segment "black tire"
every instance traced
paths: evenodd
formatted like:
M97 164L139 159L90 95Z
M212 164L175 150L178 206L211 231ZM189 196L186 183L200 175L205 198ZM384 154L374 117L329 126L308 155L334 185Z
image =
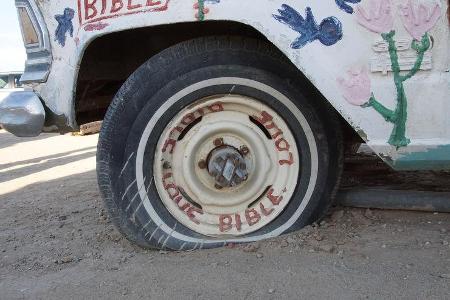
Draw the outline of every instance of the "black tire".
M105 117L98 145L97 164L98 180L102 196L113 223L130 241L143 247L178 250L188 250L223 246L231 240L216 239L197 233L178 222L169 212L161 201L153 181L152 167L154 150L161 133L173 117L182 109L194 101L210 95L224 94L230 91L257 99L274 109L290 127L301 150L301 168L299 180L292 199L280 215L273 222L252 233L232 240L246 242L296 230L321 218L329 207L337 189L342 168L343 154L342 138L339 122L335 112L319 99L306 99L297 70L275 49L267 43L250 39L226 37L212 37L187 41L174 46L151 58L130 76L115 97ZM146 125L158 109L173 95L187 87L204 80L224 77L247 78L264 84L283 94L303 115L310 129L309 136L288 107L269 94L252 86L237 84L220 84L208 86L193 91L174 102L157 120L143 154L146 173L143 186L138 186L136 179L136 151ZM317 166L317 179L312 186L310 197L305 197L312 172L311 165ZM148 202L157 214L151 217L139 192L143 189L146 193ZM311 162L311 151L317 152L317 161ZM306 205L301 212L299 208L302 203ZM311 139L316 142L312 147Z

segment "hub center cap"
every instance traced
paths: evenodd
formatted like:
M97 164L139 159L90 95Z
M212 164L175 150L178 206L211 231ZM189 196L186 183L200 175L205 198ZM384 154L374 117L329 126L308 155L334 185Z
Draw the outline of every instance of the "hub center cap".
M211 176L215 178L216 188L235 187L239 185L248 178L248 173L246 163L241 153L235 148L231 146L221 146L211 151L208 161L208 171Z

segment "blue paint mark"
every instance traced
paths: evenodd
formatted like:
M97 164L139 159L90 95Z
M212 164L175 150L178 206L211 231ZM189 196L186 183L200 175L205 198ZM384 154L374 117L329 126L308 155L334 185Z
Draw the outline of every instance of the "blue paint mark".
M66 38L66 33L69 32L70 36L73 37L73 30L74 32L73 25L72 20L73 20L75 12L73 9L69 8L65 8L64 13L63 15L55 15L55 18L58 23L58 25L55 32L55 41L57 41L60 45L64 47L65 46Z
M450 145L443 144L445 145L440 145L435 148L431 148L421 152L404 153L400 154L396 160L385 160L396 170L450 170Z
M272 15L276 20L287 25L292 29L301 35L290 45L294 49L298 49L303 47L308 43L318 40L324 45L329 46L338 42L343 37L342 28L342 24L336 17L327 17L318 25L315 20L310 6L306 8L306 18L304 18L294 9L288 5L283 4L281 9L278 9L279 15Z
M354 10L348 3L354 4L359 3L362 1L360 0L335 0L336 3L340 9L350 14L351 14L355 11Z

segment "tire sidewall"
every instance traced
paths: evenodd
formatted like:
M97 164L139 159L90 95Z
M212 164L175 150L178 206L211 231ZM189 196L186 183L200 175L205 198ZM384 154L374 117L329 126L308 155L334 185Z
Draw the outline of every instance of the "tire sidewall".
M168 211L160 199L152 178L154 150L161 133L173 117L186 106L197 100L208 96L223 94L230 91L259 100L276 111L284 118L294 135L301 158L299 181L291 201L280 215L273 221L264 227L246 236L234 240L252 241L270 236L272 232L290 220L300 205L304 205L300 215L282 233L297 229L309 223L317 214L317 210L326 205L328 173L329 149L325 132L314 109L300 91L292 85L291 81L269 71L233 63L233 59L240 56L230 55L226 66L213 64L199 68L194 58L186 63L176 76L170 72L161 72L159 81L166 79L168 83L158 89L148 77L148 71L155 61L151 60L138 69L124 85L114 101L122 104L112 112L108 113L115 124L104 130L101 137L108 142L98 146L102 149L99 155L100 167L108 167L108 188L102 188L104 198L110 199L108 207L117 217L115 222L130 239L143 246L152 246L164 243L164 247L178 249L180 245L199 244L203 247L213 247L231 241L225 240L204 242L212 239L195 232L179 223ZM137 184L136 167L137 153L143 132L154 115L174 94L200 82L218 78L234 78L249 79L272 88L286 97L301 113L307 123L307 128L302 127L290 109L273 96L257 89L237 84L225 84L204 87L183 97L168 107L158 119L145 148L145 177L144 184ZM310 197L306 200L304 197L310 183L311 173L311 138L314 142L314 151L316 151L317 177ZM145 201L150 203L165 224L164 227L149 216ZM187 241L175 237L178 233L193 238ZM146 191L148 197L141 197L142 190ZM203 60L201 56L195 59Z

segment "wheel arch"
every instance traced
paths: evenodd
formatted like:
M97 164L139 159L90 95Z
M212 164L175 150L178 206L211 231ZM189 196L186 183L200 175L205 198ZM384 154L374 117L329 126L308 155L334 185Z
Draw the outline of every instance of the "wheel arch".
M326 106L339 116L344 130L344 141L361 141L358 135L342 116L319 91L315 86L287 57L276 44L267 39L265 35L252 26L240 22L230 21L206 21L204 22L190 22L169 24L137 28L100 35L87 42L82 51L75 82L73 106L73 113L74 119L78 125L102 119L115 94L128 77L141 65L150 58L165 49L178 43L188 40L202 37L224 35L246 37L261 40L267 43L289 62L297 71L303 89L308 91L308 96ZM136 45L134 48L129 45Z

